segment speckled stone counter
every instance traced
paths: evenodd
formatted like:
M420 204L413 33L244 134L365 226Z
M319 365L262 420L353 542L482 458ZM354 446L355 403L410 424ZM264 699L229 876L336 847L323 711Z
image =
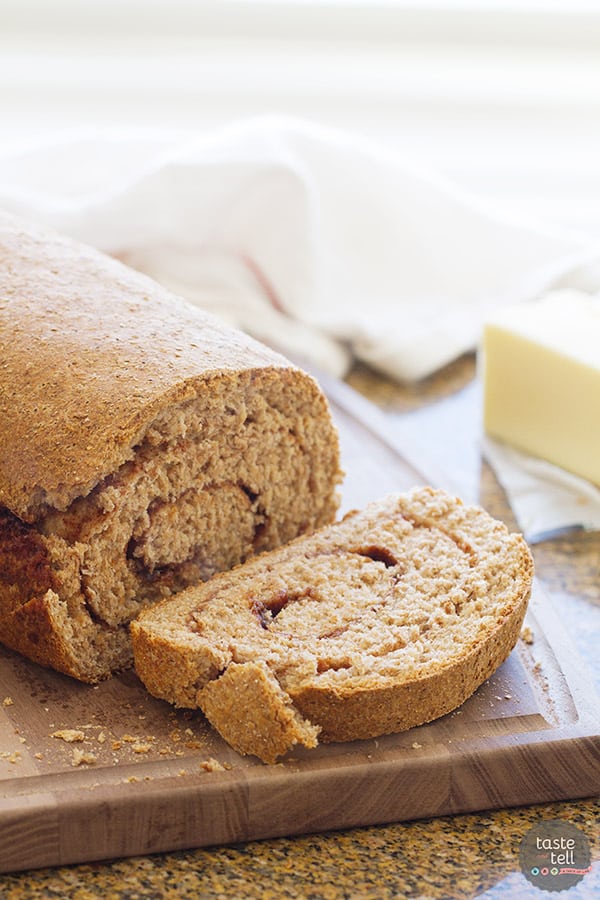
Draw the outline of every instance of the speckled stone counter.
M5 900L64 896L78 900L93 898L261 898L265 900L285 898L371 898L375 900L390 898L539 898L547 894L525 880L519 865L519 847L524 834L541 820L562 819L578 827L590 840L594 870L562 895L574 899L600 897L600 799L589 799L343 831L181 852L88 865L80 865L0 876L0 899ZM533 546L538 576L550 592L564 624L590 672L590 681L600 684L598 657L600 608L600 534L574 534ZM435 415L435 404L457 395L473 376L473 361L465 358L435 378L409 389L394 385L363 369L354 370L349 382L379 404L394 419L429 406ZM515 527L504 496L485 464L479 473L481 501L493 513ZM452 464L452 446L447 447L448 463Z

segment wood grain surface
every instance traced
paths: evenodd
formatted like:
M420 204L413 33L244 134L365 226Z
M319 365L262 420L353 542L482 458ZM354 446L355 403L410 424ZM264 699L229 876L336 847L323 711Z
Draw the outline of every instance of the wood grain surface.
M598 702L549 599L537 584L527 618L533 642L520 642L504 665L458 710L434 723L376 740L298 750L273 767L237 755L208 726L199 712L177 711L149 696L131 671L93 688L39 667L6 650L0 650L0 872L262 838L594 795L600 787L600 721ZM407 463L386 432L383 414L347 386L325 381L341 436L346 477L342 509L361 505L392 490L403 490L425 479Z

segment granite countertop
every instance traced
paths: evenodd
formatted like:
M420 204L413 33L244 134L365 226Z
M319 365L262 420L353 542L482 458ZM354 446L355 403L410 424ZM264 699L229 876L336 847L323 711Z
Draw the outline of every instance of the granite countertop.
M525 880L519 866L519 843L531 827L544 819L564 819L582 830L590 842L593 860L600 860L600 799L590 799L353 829L345 831L162 854L154 856L39 870L0 877L1 899L65 896L79 900L94 898L267 898L374 898L440 898L503 897L538 898L545 893ZM577 533L533 546L538 577L547 588L585 664L593 668L590 678L600 684L597 656L600 591L600 534ZM439 375L413 388L400 388L363 369L355 369L348 381L373 400L393 419L456 395L473 378L473 361L465 358ZM514 526L506 500L489 469L481 467L481 502L493 513ZM600 867L597 862L592 872L568 892L569 899L600 896Z

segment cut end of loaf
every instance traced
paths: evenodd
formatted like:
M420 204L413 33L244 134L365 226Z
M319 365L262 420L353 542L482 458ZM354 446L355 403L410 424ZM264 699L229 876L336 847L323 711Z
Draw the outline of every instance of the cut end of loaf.
M179 405L167 406L148 426L125 464L63 510L47 508L34 523L24 523L9 511L0 509L0 641L40 662L92 683L133 662L127 624L146 606L241 563L256 553L273 548L333 520L337 506L337 484L340 478L338 444L324 399L314 382L298 370L268 368L208 377L197 396Z
M151 692L180 706L200 707L215 727L235 747L269 762L303 739L302 731L291 736L281 726L282 716L321 730L319 740L334 741L374 737L420 725L455 709L501 664L517 641L531 590L533 563L525 542L479 508L469 507L444 492L423 488L375 503L335 524L259 557L142 614L132 627L136 670Z

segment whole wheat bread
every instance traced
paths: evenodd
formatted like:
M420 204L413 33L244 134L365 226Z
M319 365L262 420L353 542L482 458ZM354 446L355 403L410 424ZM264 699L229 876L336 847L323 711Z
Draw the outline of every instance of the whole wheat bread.
M422 487L403 495L394 495L348 515L340 522L258 557L141 614L131 625L136 671L151 693L180 707L200 707L217 730L236 749L271 763L297 742L313 747L318 741L340 741L371 737L402 730L434 719L458 707L507 657L518 637L530 593L534 565L525 541L479 508L465 505L443 491Z
M94 682L133 661L127 623L146 605L326 523L335 517L339 476L338 442L325 398L314 381L277 354L173 296L148 279L92 249L0 215L0 641L35 660L86 681Z

